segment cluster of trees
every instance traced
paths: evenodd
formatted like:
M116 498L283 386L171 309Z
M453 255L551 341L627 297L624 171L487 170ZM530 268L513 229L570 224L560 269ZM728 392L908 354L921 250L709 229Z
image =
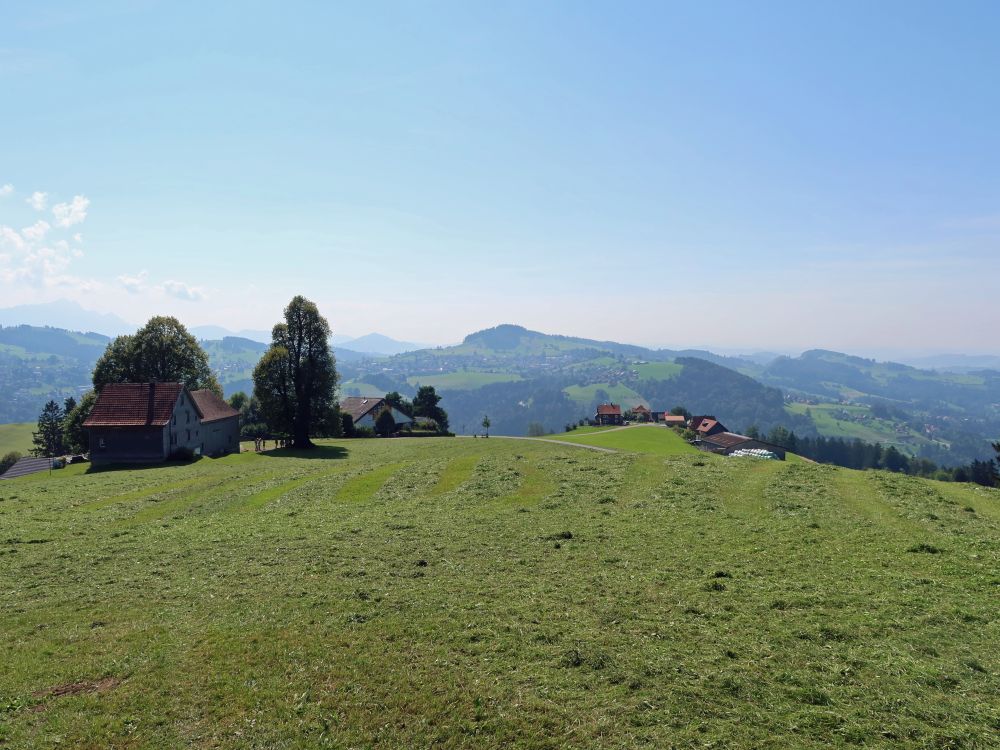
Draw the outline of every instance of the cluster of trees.
M967 465L944 469L927 458L914 458L900 451L894 446L883 446L878 443L870 443L857 439L800 436L784 427L774 427L765 435L753 426L744 431L747 436L760 439L816 461L856 469L880 469L947 481L972 482L986 486L1000 486L1000 476L997 471L1000 466L1000 442L992 443L997 455L997 459L975 460Z
M72 397L67 398L62 405L53 400L48 401L39 415L37 429L32 436L33 447L31 451L33 455L43 457L54 457L87 452L88 440L83 424L97 397L91 390L78 402Z

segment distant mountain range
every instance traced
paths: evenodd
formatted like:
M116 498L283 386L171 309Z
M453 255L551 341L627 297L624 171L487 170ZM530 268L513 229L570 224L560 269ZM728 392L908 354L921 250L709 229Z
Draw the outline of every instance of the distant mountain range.
M140 325L128 322L114 314L91 311L70 300L59 300L53 302L21 305L0 309L0 326L26 325L96 333L111 337L135 332ZM354 360L359 356L389 356L426 347L428 345L396 340L380 333L372 333L359 337L353 337L337 334L331 337L331 345L347 352L344 356ZM262 343L271 343L271 330L247 329L233 330L216 325L189 326L189 331L200 340L219 340L229 337L236 337Z
M77 303L69 300L59 300L48 303L19 305L0 309L0 325L5 326L27 325L36 326L47 326L83 332L93 332L109 336L115 336L134 332L139 327L111 313L101 313L85 309Z

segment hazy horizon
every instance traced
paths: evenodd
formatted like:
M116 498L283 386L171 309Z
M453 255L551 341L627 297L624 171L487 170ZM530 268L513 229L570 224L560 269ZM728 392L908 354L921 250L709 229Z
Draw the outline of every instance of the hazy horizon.
M268 330L295 293L315 300L337 334L377 333L441 346L505 321L552 333L659 347L792 353L821 348L879 357L995 353L1000 261L1000 96L992 80L1000 55L993 39L1000 8L987 2L947 7L848 3L830 9L787 3L755 8L734 3L703 7L642 3L605 7L566 3L491 7L446 3L338 9L247 4L239 14L191 3L99 3L83 8L68 2L0 9L0 77L13 115L0 122L0 307L67 299L138 322L158 313L175 315L187 325Z

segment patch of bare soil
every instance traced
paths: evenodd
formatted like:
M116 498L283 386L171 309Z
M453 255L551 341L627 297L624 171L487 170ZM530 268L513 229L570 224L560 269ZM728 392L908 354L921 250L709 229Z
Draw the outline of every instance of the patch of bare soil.
M91 693L104 693L117 687L122 682L118 678L106 677L96 681L86 680L57 686L33 692L32 697L59 697Z

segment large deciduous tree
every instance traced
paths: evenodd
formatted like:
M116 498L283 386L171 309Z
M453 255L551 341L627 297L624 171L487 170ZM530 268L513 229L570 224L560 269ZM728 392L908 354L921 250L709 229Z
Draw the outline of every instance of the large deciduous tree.
M329 430L334 421L339 428L339 419L336 415L335 392L337 377L334 357L329 345L330 327L314 303L301 296L295 296L284 311L285 322L275 325L272 331L272 343L253 371L254 394L264 418L272 431L290 434L293 448L313 448L310 435Z
M95 389L99 391L108 383L142 382L179 382L191 390L208 388L221 396L222 390L209 365L208 356L196 340L176 318L165 316L155 316L133 335L119 336L111 342L95 366L93 378Z

